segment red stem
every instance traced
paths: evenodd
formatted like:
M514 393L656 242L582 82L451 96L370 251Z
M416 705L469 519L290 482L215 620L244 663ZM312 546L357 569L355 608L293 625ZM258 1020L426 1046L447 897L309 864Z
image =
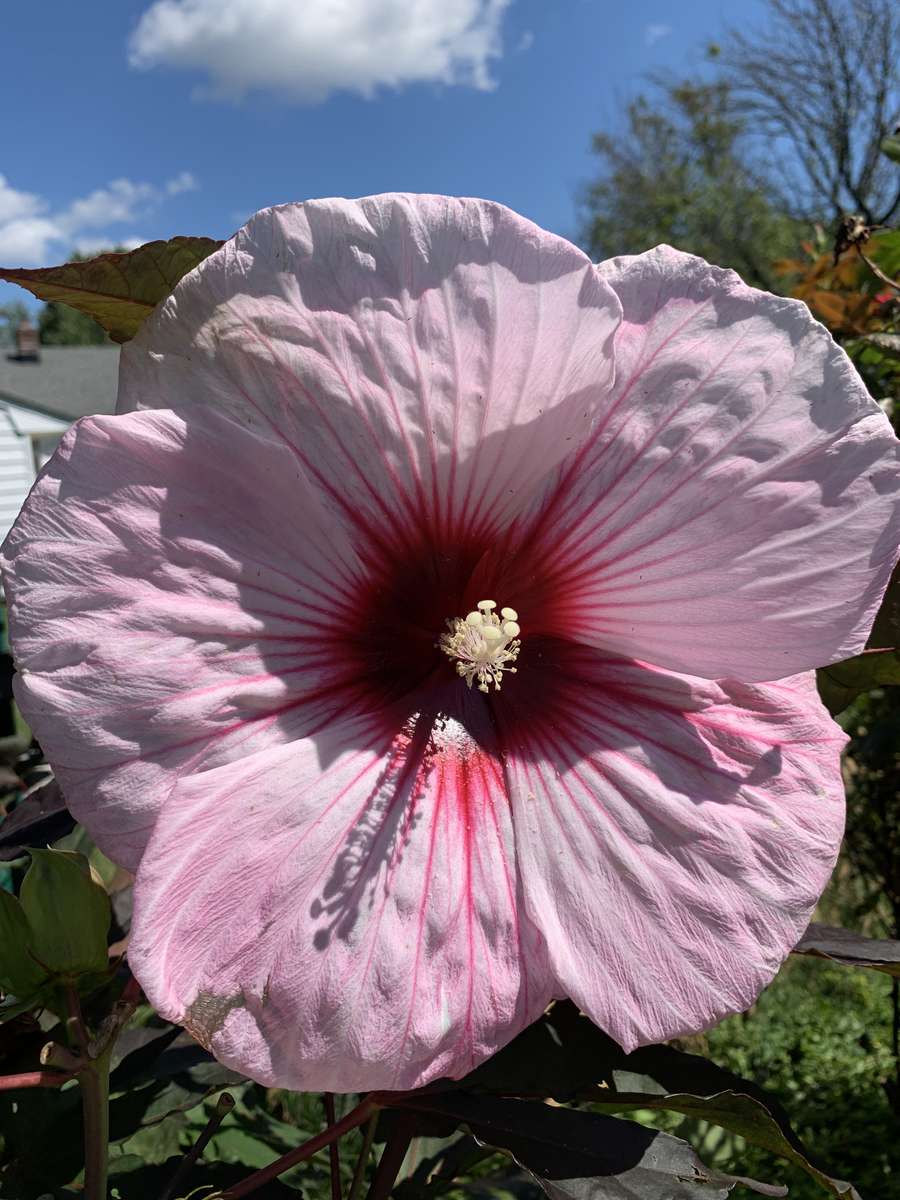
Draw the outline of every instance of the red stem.
M334 1141L329 1146L329 1154L331 1185L331 1200L342 1200L342 1195L340 1175L340 1164L338 1142ZM336 1114L334 1094L326 1091L323 1095L327 1126L332 1126L336 1124Z
M297 1164L304 1161L348 1132L366 1122L380 1106L378 1094L372 1093L338 1122L293 1150L221 1193L220 1200L237 1200L251 1193Z
M0 1076L0 1091L31 1087L57 1087L77 1077L75 1072L64 1072L33 1071L24 1073Z
M387 1200L394 1186L410 1146L415 1130L415 1118L410 1112L400 1117L395 1134L387 1142L378 1165L369 1195L368 1200Z
M137 1006L140 1002L142 994L142 990L140 985L132 974L123 989L119 1003Z

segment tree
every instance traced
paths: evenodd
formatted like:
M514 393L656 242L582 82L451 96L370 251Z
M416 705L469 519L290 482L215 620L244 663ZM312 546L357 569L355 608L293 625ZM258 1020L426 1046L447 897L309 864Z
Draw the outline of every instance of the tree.
M627 107L625 131L620 135L601 132L595 135L592 147L603 163L599 178L585 192L586 219L583 234L585 245L597 259L624 253L638 253L661 241L738 271L748 283L772 289L778 278L770 263L795 251L800 235L797 226L770 203L764 180L747 165L741 151L744 121L735 113L729 86L722 82L683 81L657 84L653 98L641 94Z
M108 339L103 329L88 316L64 304L51 300L45 304L39 315L38 324L40 340L43 345L54 346L95 345L107 343Z
M769 20L762 29L731 31L720 54L716 48L723 76L761 152L771 191L777 189L785 210L798 217L836 219L845 211L859 212L869 224L889 221L900 209L900 172L881 152L881 142L900 121L900 7L884 0L768 0Z

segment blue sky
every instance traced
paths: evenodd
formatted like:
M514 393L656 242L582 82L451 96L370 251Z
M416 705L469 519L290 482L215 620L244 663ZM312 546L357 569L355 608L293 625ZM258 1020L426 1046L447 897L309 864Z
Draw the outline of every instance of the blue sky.
M272 203L323 195L359 195L388 190L436 191L496 198L563 236L578 235L578 191L594 170L589 147L593 129L616 127L623 104L653 70L691 71L702 63L702 45L728 23L760 12L763 0L689 0L677 6L657 0L626 4L597 0L101 0L85 5L49 0L40 5L4 5L2 94L5 117L0 170L0 264L38 266L63 261L74 246L88 251L115 241L129 243L186 233L226 236L251 212ZM25 293L0 284L0 302Z

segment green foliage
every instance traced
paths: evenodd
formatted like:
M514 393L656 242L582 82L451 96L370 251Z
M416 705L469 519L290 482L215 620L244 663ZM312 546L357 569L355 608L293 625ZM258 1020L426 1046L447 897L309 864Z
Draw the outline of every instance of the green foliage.
M858 887L853 904L859 916L866 915L875 922L873 933L900 939L900 705L896 689L888 688L862 695L844 716L843 725L852 738L846 757L848 804L846 854Z
M881 145L882 153L894 161L900 163L900 133L896 132L887 136L882 140Z
M741 156L742 120L735 114L730 92L724 84L688 80L658 87L653 96L640 96L626 108L624 131L596 133L592 148L601 161L600 175L587 189L584 199L586 213L583 240L594 258L641 252L663 241L719 265L737 270L747 282L773 290L778 278L772 261L795 251L800 239L800 226L774 208L759 177Z
M107 343L109 339L101 326L86 314L58 301L49 301L42 309L38 318L38 327L41 344L51 346L99 345Z
M89 864L82 855L49 849L30 848L31 864L26 872L18 898L0 890L0 990L7 995L0 1007L0 1024L42 1005L58 1013L63 1006L59 985L70 981L83 991L91 991L105 981L108 972L107 933L110 923L110 903L103 885L93 878Z
M415 1097L400 1102L414 1112L437 1118L435 1129L445 1136L460 1126L470 1132L481 1145L494 1147L509 1155L535 1177L551 1200L603 1200L614 1195L639 1197L643 1200L723 1200L738 1183L760 1195L783 1196L785 1190L730 1175L706 1166L687 1143L664 1132L589 1111L579 1111L515 1099L473 1096L461 1091L438 1096Z
M852 658L820 669L817 674L818 689L822 698L832 715L840 714L861 694L879 686L900 684L900 651L894 648L869 649Z
M707 1035L710 1053L722 1064L759 1082L784 1099L799 1137L816 1147L854 1183L864 1198L890 1195L889 1181L900 1173L900 1145L896 1136L896 1116L890 1105L892 1071L890 1004L891 980L875 972L849 970L819 962L791 959L749 1015L731 1017ZM752 1173L763 1169L765 1161L758 1149L720 1138L717 1153L730 1163L738 1156L743 1169ZM790 1168L784 1174L792 1200L815 1200L821 1193L811 1181ZM695 1137L709 1158L709 1130L681 1125L679 1135Z

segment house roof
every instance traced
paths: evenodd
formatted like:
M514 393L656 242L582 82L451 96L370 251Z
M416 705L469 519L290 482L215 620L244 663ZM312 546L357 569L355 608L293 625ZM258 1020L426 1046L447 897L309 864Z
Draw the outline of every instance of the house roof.
M114 412L117 390L119 347L112 345L99 346L42 347L40 362L19 362L7 358L5 353L0 353L0 399L70 422L84 415Z

